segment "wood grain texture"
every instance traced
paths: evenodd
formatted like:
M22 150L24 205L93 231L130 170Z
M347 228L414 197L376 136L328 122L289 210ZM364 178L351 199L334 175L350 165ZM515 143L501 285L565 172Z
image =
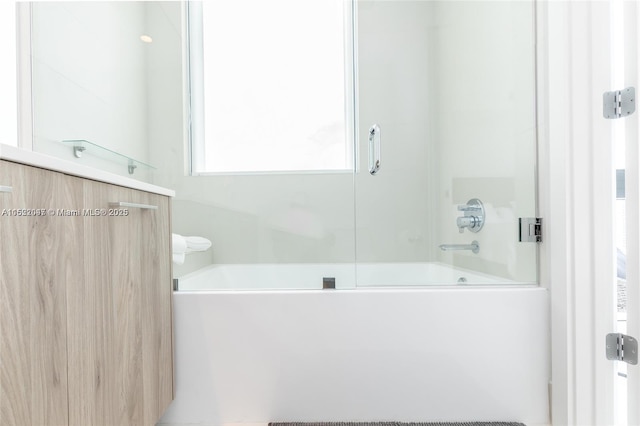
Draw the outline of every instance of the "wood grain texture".
M79 367L77 372L70 373L70 425L154 425L169 404L172 395L171 294L170 262L168 249L170 241L167 198L111 185L88 181L84 185L84 208L96 209L107 208L110 202L120 201L160 205L158 211L130 208L127 216L98 216L85 218L84 225L85 238L94 248L87 250L84 268L84 283L69 306L77 309L76 318L69 321L69 351L70 367L76 362Z
M141 303L143 283L141 266L142 236L141 223L144 218L141 214L146 211L138 209L129 209L129 216L108 217L109 224L113 271L112 288L114 296L114 304L112 308L114 313L113 334L114 363L118 368L113 372L116 379L117 406L119 410L115 425L143 425L143 383L142 322ZM108 201L122 201L136 203L141 203L141 192L119 187L112 187Z
M65 265L81 251L75 243L77 222L73 217L48 215L35 216L0 216L0 334L0 422L4 425L67 425L66 291L65 280L74 278L68 276ZM79 187L67 184L65 175L5 161L0 161L0 182L14 188L13 193L0 193L0 208L5 209L73 209L80 196Z
M14 187L13 194L0 193L0 209L21 208L56 210L57 215L33 216L0 216L0 425L154 425L172 400L173 394L171 288L170 198L3 161L0 165L0 184ZM84 209L109 211L109 202L122 201L158 205L158 210L129 209L128 216L83 214ZM61 210L82 212L78 215L61 214Z
M169 267L169 278L171 282L170 301L171 340L171 369L172 367L171 385L172 391L171 396L171 400L175 400L175 370L174 365L175 360L174 355L175 330L173 326L174 305L173 290L173 279L174 275L173 270L173 258L172 235L172 227L173 219L172 214L173 210L172 205L172 198L167 196L168 210L168 246L165 250L165 255L167 256Z
M143 333L142 349L144 360L143 364L145 424L154 424L161 417L173 398L173 378L171 302L172 293L171 270L171 243L169 205L169 197L146 193L141 203L159 206L157 211L142 211L142 246L141 268L143 272L142 281L142 321Z
M103 216L87 216L82 218L86 246L82 271L83 279L68 288L68 347L69 369L69 425L98 425L113 424L110 417L116 407L111 396L116 391L108 379L114 367L112 360L112 337L110 329L113 314L110 308L113 304L113 296L110 286L112 277L111 268L112 263L109 240L109 225ZM104 200L108 199L107 186L86 180L83 184L83 208L90 209L105 207Z
M141 400L142 390L142 371L141 336L139 246L140 233L134 216L108 216L98 215L84 217L84 229L86 241L92 246L86 251L83 282L74 292L74 301L69 303L70 313L69 327L70 397L70 425L143 425ZM135 191L111 185L88 181L84 181L84 204L87 209L109 210L109 201L124 201L132 198ZM78 371L71 372L75 364Z

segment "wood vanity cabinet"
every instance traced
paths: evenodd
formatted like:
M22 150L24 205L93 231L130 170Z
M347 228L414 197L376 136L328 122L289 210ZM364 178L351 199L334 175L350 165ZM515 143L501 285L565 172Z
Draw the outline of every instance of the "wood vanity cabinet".
M60 218L49 216L9 216L6 210L29 208L53 208L81 204L82 182L61 174L0 161L0 185L12 187L12 192L0 192L0 425L15 425L68 424L67 397L67 281L82 281L82 271L75 267L77 255L82 257L82 235L80 218Z
M0 192L0 212L13 209L44 209L48 214L32 216L2 215L0 221L0 425L154 425L171 401L173 395L169 197L80 178L2 160L0 164L0 185L13 187L12 193ZM140 205L135 208L109 207L112 202L125 202ZM67 215L77 211L79 216Z

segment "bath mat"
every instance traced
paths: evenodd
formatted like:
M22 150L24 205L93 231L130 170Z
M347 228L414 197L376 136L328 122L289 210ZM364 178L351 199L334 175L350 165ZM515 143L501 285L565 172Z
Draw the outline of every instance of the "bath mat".
M527 426L522 423L514 422L270 422L268 426Z

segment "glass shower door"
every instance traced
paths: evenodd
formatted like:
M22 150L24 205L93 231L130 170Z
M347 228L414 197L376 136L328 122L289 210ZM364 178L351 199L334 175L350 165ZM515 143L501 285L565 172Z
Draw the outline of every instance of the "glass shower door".
M355 181L357 282L359 286L399 286L537 283L537 248L535 243L519 242L519 218L536 218L536 161L534 7L532 2L367 1L357 3L358 117L358 161Z

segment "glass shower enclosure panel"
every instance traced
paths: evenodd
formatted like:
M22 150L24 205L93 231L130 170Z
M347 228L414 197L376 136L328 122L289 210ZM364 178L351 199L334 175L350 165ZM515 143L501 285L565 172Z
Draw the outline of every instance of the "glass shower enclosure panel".
M533 284L537 282L537 244L519 241L519 218L536 218L535 21L535 6L532 1L510 2L481 1L465 2L435 1L366 1L357 3L358 153L355 180L357 286L391 286Z
M138 179L146 176L151 183L176 190L172 203L172 232L184 237L192 236L210 239L212 247L203 251L183 251L173 263L173 275L180 291L255 290L318 290L332 287L344 289L355 288L354 209L352 114L347 117L352 101L351 9L340 0L307 2L291 0L238 2L213 1L188 3L175 1L36 2L30 3L35 151ZM155 171L140 167L130 176L126 161L135 159L156 166ZM183 92L185 78L192 93ZM182 61L189 57L188 68Z

